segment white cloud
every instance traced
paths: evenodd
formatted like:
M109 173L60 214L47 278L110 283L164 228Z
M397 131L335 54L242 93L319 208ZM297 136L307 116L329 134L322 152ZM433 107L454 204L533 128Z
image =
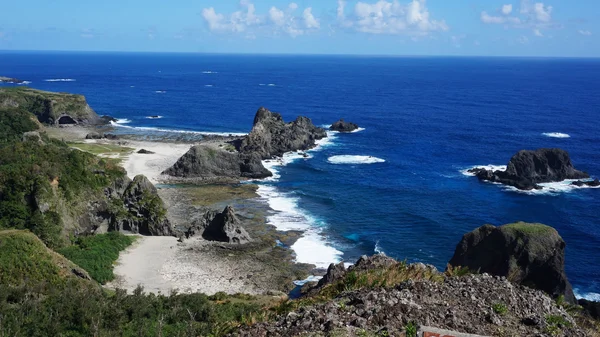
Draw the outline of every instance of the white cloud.
M464 34L460 34L462 35L457 35L451 36L451 41L453 45L457 48L460 48L462 45L462 41L468 37Z
M406 4L401 3L397 0L379 0L373 3L360 1L355 5L353 14L350 16L346 16L345 9L346 1L338 0L337 14L340 26L362 32L374 34L389 34L426 35L435 31L447 31L449 28L444 20L438 21L430 18L430 13L426 5L426 0L413 0Z
M539 37L544 36L543 31L545 29L560 27L552 20L553 7L542 2L531 3L531 0L521 0L520 8L519 12L514 12L512 4L503 5L498 11L497 16L482 10L480 18L483 23L488 24L500 24L506 27L511 28L532 29L535 36Z
M299 8L298 4L292 2L285 8L280 8L273 6L263 15L257 13L254 4L249 0L240 0L240 10L234 12L228 15L219 13L212 7L203 9L202 16L206 22L210 31L217 33L232 33L243 34L248 38L250 37L255 38L262 33L264 35L280 35L281 33L296 37L320 29L320 21L313 15L311 7L304 9L299 17L295 14Z
M517 39L517 40L518 43L523 44L527 44L529 43L529 39L525 36L522 36Z
M94 30L93 29L85 28L87 29L82 29L80 35L81 38L90 39L94 38L95 36Z
M305 26L308 29L318 29L320 28L320 24L318 20L316 19L312 13L312 9L313 8L309 7L304 10L303 15Z
M579 30L578 33L584 36L591 36L592 34L592 32L588 30Z

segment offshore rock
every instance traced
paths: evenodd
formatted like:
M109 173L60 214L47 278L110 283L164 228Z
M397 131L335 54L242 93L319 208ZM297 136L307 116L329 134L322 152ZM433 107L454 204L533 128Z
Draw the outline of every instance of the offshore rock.
M541 290L555 297L562 295L568 303L577 303L572 288L565 274L565 243L556 230L548 226L521 222L497 227L490 225L485 225L465 235L457 246L454 255L448 264L455 267L462 266L478 272L507 277L510 281Z
M340 120L332 124L329 129L333 131L344 132L351 132L356 130L360 127L357 124L349 122L345 122L344 119L340 119Z
M589 178L589 174L575 169L571 161L569 154L563 149L540 149L535 151L525 150L520 151L511 158L508 164L506 171L495 171L478 168L468 171L474 173L480 180L500 183L512 186L522 190L542 189L539 183L558 182L568 179L584 179Z

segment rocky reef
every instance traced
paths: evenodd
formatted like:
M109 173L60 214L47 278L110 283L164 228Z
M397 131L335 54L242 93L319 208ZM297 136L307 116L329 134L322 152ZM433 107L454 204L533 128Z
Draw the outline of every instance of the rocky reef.
M193 147L172 166L162 173L166 175L190 182L236 181L242 178L256 179L269 177L273 174L263 166L261 160L282 156L286 152L310 149L316 145L316 141L326 137L326 131L313 125L310 119L303 117L299 117L291 123L285 123L280 114L272 112L262 106L256 113L252 130L248 135L234 143L236 150L232 152L218 147L207 145L198 145Z
M494 171L481 168L476 168L468 171L474 174L479 180L499 183L515 187L522 190L543 189L538 183L559 182L568 179L586 179L590 177L587 173L575 169L567 152L561 149L539 149L535 151L525 150L520 151L511 158L505 171L498 170Z
M467 267L473 271L506 277L512 282L529 286L536 289L542 290L554 297L563 296L565 301L574 304L576 300L564 270L565 262L565 243L556 230L545 225L525 223L520 222L497 227L490 225L485 225L465 235L457 246L454 255L450 261L449 265Z
M25 87L20 87L16 88L0 88L0 108L7 107L22 108L34 114L40 122L49 125L63 126L74 125L91 125L106 124L107 122L98 116L87 103L84 96L64 93L59 93L37 90Z
M351 122L347 122L343 120L345 119L341 119L333 124L328 128L333 131L344 132L351 132L356 130L360 127L356 124Z
M8 77L0 76L0 83L17 84L23 84L26 82L24 81L19 79L13 78Z

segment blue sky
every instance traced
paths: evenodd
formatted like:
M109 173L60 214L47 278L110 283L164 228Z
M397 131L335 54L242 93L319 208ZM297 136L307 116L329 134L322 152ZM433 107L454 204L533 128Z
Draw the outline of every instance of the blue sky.
M436 55L547 56L600 57L600 1L596 0L497 0L298 0L294 1L276 0L113 0L93 1L71 0L31 0L27 1L7 1L0 6L0 50L147 51L162 52L263 53Z

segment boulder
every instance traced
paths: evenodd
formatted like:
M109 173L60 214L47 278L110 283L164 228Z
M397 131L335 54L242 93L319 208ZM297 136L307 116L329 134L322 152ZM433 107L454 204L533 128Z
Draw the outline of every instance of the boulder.
M555 297L562 295L568 303L576 303L572 288L566 276L564 268L565 260L565 243L556 230L551 227L540 224L531 224L522 222L498 227L490 225L485 225L465 235L457 246L454 255L448 264L455 267L462 266L478 272L507 277L510 281L544 291Z
M139 149L141 150L137 151L138 154L155 154L155 152L143 149Z
M256 113L252 130L242 141L239 149L242 154L248 154L257 153L261 159L270 159L277 156L281 156L286 152L310 149L316 145L315 141L327 137L326 131L322 128L314 126L310 119L306 117L299 117L294 121L290 123L285 123L282 117L279 113L274 113L263 107L261 107Z
M177 161L174 165L162 173L168 175L175 177L186 178L198 178L204 180L221 177L232 178L237 178L241 177L242 173L240 166L240 158L238 153L233 153L223 150L204 145L198 145L193 147Z
M506 171L494 171L482 169L474 169L469 171L477 176L480 180L500 183L518 188L524 190L541 189L538 183L559 182L568 179L584 179L589 178L589 174L575 169L571 161L569 154L563 149L554 149L540 149L535 151L525 150L520 151L511 158L508 164Z
M92 139L96 140L104 138L104 135L100 133L96 132L91 132L86 135L85 139Z
M243 244L251 242L252 240L246 230L241 226L239 221L232 206L227 206L222 213L218 213L208 225L202 235L204 239L212 241L228 242L234 244Z
M252 154L240 155L241 160L240 167L241 172L241 176L245 178L256 179L260 179L273 176L271 172L263 166L259 153L250 153Z
M173 234L173 230L169 221L166 216L167 211L163 202L159 196L155 187L144 175L137 175L125 190L123 194L122 200L128 215L119 219L115 219L112 229L128 231L145 235L163 235L167 236Z
M579 180L579 181L572 182L572 185L580 187L588 186L589 187L599 187L600 185L600 180L596 179L592 181L583 181Z
M324 286L335 282L344 278L347 272L343 262L336 264L330 264L328 268L327 272L319 281L316 285L317 288L320 288Z
M344 132L351 132L356 130L360 127L357 124L349 122L345 122L344 119L340 119L340 120L332 124L329 129L333 131Z

